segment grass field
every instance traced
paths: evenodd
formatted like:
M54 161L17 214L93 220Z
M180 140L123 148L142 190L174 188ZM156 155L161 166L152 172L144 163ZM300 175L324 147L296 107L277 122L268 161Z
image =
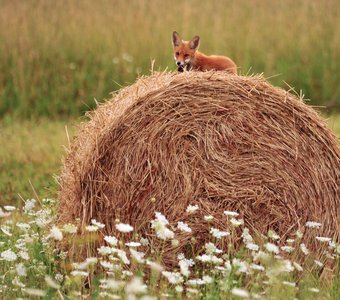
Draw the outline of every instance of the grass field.
M108 97L110 92L133 81L139 73L148 73L151 67L151 61L155 59L155 69L175 69L170 41L172 31L177 30L187 39L198 33L201 37L201 51L228 55L236 61L242 74L263 72L275 85L286 86L285 82L311 99L313 104L326 105L331 108L340 108L340 38L340 2L336 0L234 1L220 0L207 1L187 0L176 3L170 1L152 0L82 1L0 0L0 116L7 114L23 117L47 115L54 118L71 115L76 116L94 106L94 98L100 100Z

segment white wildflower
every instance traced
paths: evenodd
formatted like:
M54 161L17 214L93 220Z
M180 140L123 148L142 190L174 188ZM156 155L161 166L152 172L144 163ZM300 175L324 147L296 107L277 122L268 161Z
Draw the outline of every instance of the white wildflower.
M268 237L274 240L278 240L280 237L276 232L270 229L268 232Z
M243 219L240 219L238 220L234 218L231 218L230 221L232 225L236 227L242 225L244 223Z
M208 284L209 284L213 282L213 278L211 276L205 275L201 278Z
M90 274L89 273L84 271L75 270L70 273L72 276L82 276L86 277Z
M27 275L26 269L23 263L20 263L16 265L16 272L18 276L22 276L23 277Z
M191 259L186 259L184 256L184 254L179 254L181 255L178 255L180 270L182 275L189 278L190 272L189 268L193 266L194 265L194 261Z
M214 218L212 215L206 215L205 217L204 215L204 220L208 222L212 221Z
M192 229L188 226L189 225L183 222L178 222L178 224L177 228L181 231L189 233L193 232L192 231Z
M244 298L249 298L249 296L250 296L248 291L244 289L237 288L233 288L231 291L232 294L239 297Z
M47 294L46 293L44 290L31 288L26 288L25 287L24 292L31 296L34 296L43 297Z
M302 244L301 242L300 246L300 250L306 255L310 254L309 253L309 251L303 242Z
M188 205L187 209L186 207L186 212L189 213L193 213L199 209L199 207L196 203L196 205Z
M216 239L221 239L223 237L230 235L230 233L226 231L220 231L220 230L216 228L212 228L211 227L210 232Z
M4 212L0 206L0 218L4 218L9 216L12 214L9 212Z
M80 263L74 263L72 264L75 269L82 270L86 269L89 266L97 263L98 259L95 257L88 257L90 258L86 258L86 260Z
M141 297L140 300L156 300L159 299L154 296L145 295ZM140 71L138 72L137 72L137 68L136 70L136 74L137 73L140 73L141 71L141 67L140 69L139 67Z
M169 282L170 283L175 285L178 284L182 283L184 280L182 276L179 272L175 272L163 271L162 274L165 278L166 277Z
M294 250L294 247L288 246L282 246L281 249L282 250L285 252L290 253Z
M179 243L179 240L175 239L172 239L171 242L172 247L174 248L178 247ZM193 239L192 237L191 241Z
M123 263L128 265L130 264L130 260L129 260L125 251L118 249L116 249L115 252L120 259Z
M14 206L6 205L5 207L4 205L4 209L7 211L13 211L17 208Z
M103 224L99 222L95 219L92 219L91 222L92 225L96 226L101 229L105 227L105 224Z
M67 225L66 223L63 227L63 231L66 233L72 234L76 234L77 232L77 226L73 224L69 223Z
M299 230L297 230L295 234L297 237L297 238L301 239L303 237L303 233Z
M303 270L302 266L296 262L293 262L293 265L297 271L302 272Z
M334 241L330 241L329 244L329 248L328 246L329 250L335 249L337 246L335 242Z
M267 243L264 245L268 252L271 252L277 254L279 253L279 247L276 245L271 243Z
M182 293L183 291L183 286L179 285L178 284L175 288L176 292L178 293Z
M195 295L199 293L199 290L198 290L194 288L188 288L190 287L186 288L186 292L189 294L191 294Z
M133 231L133 227L131 225L127 224L119 223L120 224L116 224L115 226L117 230L123 233L127 233Z
M236 269L238 274L239 273L247 273L248 271L248 264L244 261L241 260L237 258L233 258L232 263L232 264Z
M113 279L101 279L100 282L101 283L100 287L106 289L117 290L121 288L124 284L125 283L121 281L117 281Z
M85 230L90 232L94 232L98 231L99 227L92 225L87 225L85 228Z
M319 293L320 290L316 288L309 288L308 290L314 293Z
M118 239L116 237L112 236L106 236L105 235L104 240L112 246L116 246L118 242Z
M226 260L225 264L223 265L226 267L219 267L224 269L219 269L223 271L228 271L226 272L230 273L232 269L231 261L230 260Z
M320 241L321 242L330 242L331 240L332 239L328 237L324 237L316 236L316 240Z
M6 251L1 252L1 258L2 258L7 261L15 261L17 259L17 255L12 250L8 249L9 250L4 250Z
M251 269L260 271L264 271L265 269L263 266L255 264L251 264L250 267Z
M246 245L246 249L247 247L248 249L253 251L257 251L259 250L259 246L257 244L251 243L247 243Z
M64 276L60 273L57 273L55 276L55 280L60 283L64 280Z
M1 228L0 228L3 233L8 236L12 236L12 233L10 233L10 228L8 226L4 225L2 225Z
M25 203L24 210L26 213L31 212L31 210L35 207L36 203L36 200L34 199L30 199L32 200L27 200Z
M294 271L294 267L292 265L291 261L287 260L283 260L279 263L280 269L280 271L289 273L290 272Z
M106 269L113 270L114 265L113 264L112 262L106 261L100 261L100 265L104 268Z
M131 256L139 263L144 263L144 258L143 258L145 255L145 253L136 251L136 250L130 248Z
M296 283L294 282L283 281L282 283L287 286L294 287L296 286Z
M271 258L269 254L262 251L259 251L259 252L255 254L254 259L254 261L258 261L265 262L269 260Z
M16 226L21 229L26 230L28 230L30 227L30 225L26 223L16 223Z
M222 253L222 250L218 249L213 243L210 242L205 244L206 253L210 255Z
M189 277L190 273L189 267L187 263L183 260L180 260L179 262L180 270L181 274L186 277Z
M13 285L18 287L21 288L25 288L26 285L20 281L20 278L16 276L12 281L12 283Z
M60 287L61 286L50 277L51 276L46 275L45 277L45 281L48 286L54 289L59 289Z
M320 261L318 260L314 260L314 262L317 266L321 268L322 267L325 265Z
M137 294L144 293L147 291L147 287L139 277L134 277L126 286L125 288L125 292L128 294L133 294L133 295Z
M295 242L295 240L293 239L288 239L285 241L289 244L291 244Z
M30 259L29 254L25 251L21 251L18 253L19 257L20 257L25 260L29 260Z
M53 219L51 217L51 210L47 209L43 209L36 212L36 216L35 221L36 225L40 228L44 228L45 227L52 222Z
M242 237L243 241L245 244L252 243L253 243L253 239L249 232L249 230L246 226L243 230L241 237Z
M174 238L174 234L171 230L166 227L169 223L162 213L156 212L156 220L151 221L151 226L156 232L157 237L163 240L171 239Z
M142 246L141 245L141 243L137 242L129 242L125 243L126 246L134 248Z
M202 279L191 279L187 281L187 284L192 285L204 285L207 283Z
M322 224L317 222L311 221L307 221L309 222L306 222L305 226L311 228L319 228L323 225Z
M159 212L155 212L156 219L161 223L164 225L168 225L169 223L165 216L161 213Z
M224 214L227 216L235 217L239 216L239 213L232 211L224 211Z
M147 261L147 265L149 265L152 270L156 272L161 273L163 270L164 269L163 266L155 262L148 260Z
M152 228L154 228L156 232L157 237L163 240L172 239L174 238L174 232L173 232L169 229L160 223L155 223L158 221L154 221L156 222L152 223ZM161 224L161 226L157 226L160 224Z
M113 249L115 249L107 246L102 246L99 248L97 248L97 250L99 254L105 256L103 255L108 255L112 253L113 253Z
M149 244L149 240L147 238L143 238L143 236L140 240L140 243L144 246L148 246Z
M63 239L63 235L61 231L57 226L53 226L50 231L50 235L49 233L48 238L54 238L52 239L57 240L59 241Z
M197 258L196 259L202 262L207 262L211 263L216 264L216 265L221 264L223 263L223 259L217 257L214 255L210 255L204 254L200 256L195 257Z

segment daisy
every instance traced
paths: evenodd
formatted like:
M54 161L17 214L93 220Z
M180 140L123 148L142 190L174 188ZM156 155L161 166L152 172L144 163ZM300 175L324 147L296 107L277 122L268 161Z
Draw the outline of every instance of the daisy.
M127 224L119 223L120 224L116 224L115 226L117 230L123 233L127 233L133 231L133 227L131 225Z

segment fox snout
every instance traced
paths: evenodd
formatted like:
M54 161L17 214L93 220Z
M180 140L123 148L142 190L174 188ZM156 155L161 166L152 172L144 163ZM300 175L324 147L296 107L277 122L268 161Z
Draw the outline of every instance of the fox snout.
M185 63L186 62L176 61L177 66L183 66Z

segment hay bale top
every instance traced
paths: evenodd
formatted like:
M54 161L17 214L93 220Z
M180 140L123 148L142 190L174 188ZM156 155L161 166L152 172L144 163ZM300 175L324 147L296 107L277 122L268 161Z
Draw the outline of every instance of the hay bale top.
M200 244L204 243L210 226L225 230L223 210L238 211L244 219L247 227L256 232L265 233L271 228L283 238L287 237L310 220L323 223L320 235L339 237L340 228L339 215L340 154L335 137L315 111L289 92L273 86L260 77L247 77L212 71L210 72L158 73L138 79L136 83L123 89L88 115L91 120L83 123L66 159L60 179L61 184L59 218L60 222L73 222L75 218L80 218L83 225L88 225L93 218L105 224L105 234L116 234L113 220L118 219L131 225L151 239L150 223L155 211L161 211L174 225L179 221L188 222ZM199 204L200 210L193 216L184 213L189 204ZM214 215L214 223L208 226L203 220L203 215ZM304 238L309 247L317 247L307 232ZM190 241L184 235L180 240L179 248L184 248Z

